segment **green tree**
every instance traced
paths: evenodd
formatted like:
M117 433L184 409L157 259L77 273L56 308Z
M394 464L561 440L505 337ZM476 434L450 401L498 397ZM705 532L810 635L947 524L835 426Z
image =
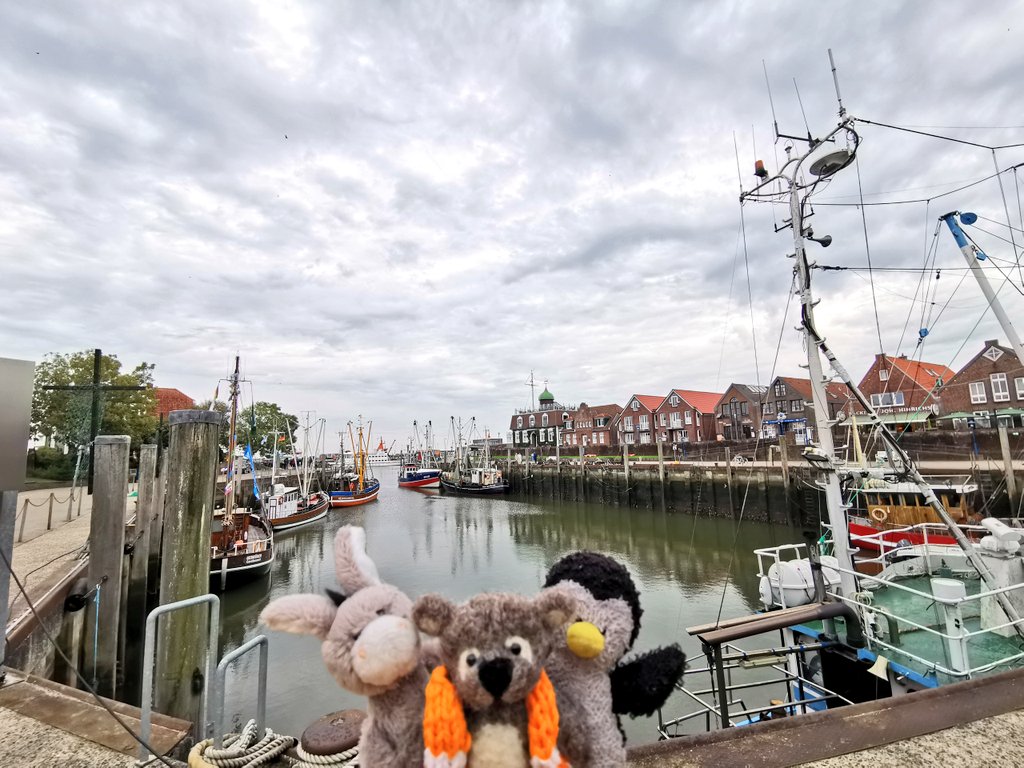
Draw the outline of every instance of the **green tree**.
M278 437L285 437L285 442L278 442L280 449L287 452L291 450L288 434L294 434L299 422L298 417L283 412L277 404L263 401L259 401L239 413L238 440L243 443L247 440L251 443L253 451L271 456L275 430L279 433Z
M94 355L92 349L67 355L50 353L36 367L32 414L32 429L34 434L43 437L51 435L59 442L75 447L88 444L91 416L92 392L86 389L80 391L46 390L44 386L64 386L71 385L87 387L92 384ZM130 371L122 372L122 364L115 355L102 355L100 366L100 385L143 386L148 389L136 391L103 391L100 395L100 434L127 434L136 445L153 437L157 431L156 398L153 388L153 365L142 362Z
M218 455L222 458L225 456L229 445L229 428L230 408L228 404L220 400L212 400L208 399L195 405L195 410L212 410L224 415L224 420L221 427L219 438L220 450Z

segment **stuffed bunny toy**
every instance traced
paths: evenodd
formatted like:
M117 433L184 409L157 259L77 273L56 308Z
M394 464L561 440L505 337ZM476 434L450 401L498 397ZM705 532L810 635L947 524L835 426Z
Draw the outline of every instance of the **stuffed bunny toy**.
M335 571L342 592L327 590L327 596L311 594L289 595L272 601L261 613L261 622L272 629L318 637L322 641L321 652L328 669L340 686L354 693L368 697L368 717L364 723L360 743L360 765L377 768L421 766L423 753L422 721L424 708L424 690L428 680L419 633L411 620L412 601L396 587L381 582L375 565L365 552L365 532L361 527L345 526L336 533L334 545Z

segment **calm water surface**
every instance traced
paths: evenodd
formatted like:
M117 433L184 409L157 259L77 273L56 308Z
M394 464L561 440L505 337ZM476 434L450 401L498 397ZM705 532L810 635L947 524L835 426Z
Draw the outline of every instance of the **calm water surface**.
M337 528L345 524L363 525L367 532L367 547L383 578L414 597L436 590L457 601L484 591L511 591L531 595L539 589L549 566L567 552L587 548L607 553L626 564L639 588L644 615L634 651L678 641L696 665L702 661L699 644L685 633L685 627L715 620L722 602L722 617L751 613L759 607L753 548L798 540L791 528L744 522L737 537L733 521L595 505L535 503L442 496L398 488L395 469L378 468L382 486L378 502L351 510L333 510L324 520L278 536L275 569L268 579L224 595L224 648L233 648L263 632L270 637L268 725L280 732L297 735L319 716L344 708L364 708L366 700L340 689L325 669L317 639L269 631L259 625L258 614L270 599L291 593L318 592L335 585L331 544ZM257 654L239 661L228 677L226 710L238 723L255 714ZM640 743L656 739L654 723L646 718L625 722L630 742ZM694 709L679 694L666 707L666 717Z

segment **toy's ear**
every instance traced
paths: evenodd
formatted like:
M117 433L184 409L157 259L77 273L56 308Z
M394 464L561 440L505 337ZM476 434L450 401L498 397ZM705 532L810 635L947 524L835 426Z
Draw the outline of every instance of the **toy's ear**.
M652 650L629 661L620 662L611 672L612 709L615 714L628 714L632 717L651 715L664 704L675 688L675 684L685 673L686 655L677 644Z
M535 598L534 603L546 627L551 630L559 629L567 622L576 608L576 600L563 590L550 588L544 590Z
M354 526L343 526L337 533L335 539L335 559L336 577L346 595L350 596L361 589L381 583L376 566L366 553L365 542L365 529Z
M430 594L419 597L413 607L412 617L414 623L421 632L434 637L441 635L445 627L453 620L455 612L454 605L438 594Z
M272 629L289 632L294 634L313 635L322 640L326 638L336 616L337 608L333 600L324 596L308 594L283 596L271 602L260 614L260 622Z

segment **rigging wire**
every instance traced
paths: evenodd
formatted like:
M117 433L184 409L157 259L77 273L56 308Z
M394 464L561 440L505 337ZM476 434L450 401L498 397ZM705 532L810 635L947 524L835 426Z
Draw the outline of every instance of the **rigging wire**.
M1013 233L1013 229L1008 205L1004 187L1001 175L997 175L997 179L1005 213L1006 219L1006 223L1010 231L1010 236L1014 257L1017 263L1018 275L1020 277L1022 285L1024 285L1024 266L1021 265L1020 257ZM994 168L998 171L998 162L995 148L991 151Z
M857 122L865 124L897 130L947 141L990 150L1024 147L1024 143L1017 143L1001 145L989 145L920 130L908 127L899 126L861 118L857 118Z
M731 580L731 576L735 561L736 548L745 510L747 496L745 492L736 523L730 555L730 559L722 589L719 607L715 622L716 626L720 623L727 591ZM790 308L796 288L797 274L794 268L788 295L787 303L781 318L780 330L773 361L768 381L774 380ZM755 451L763 439L763 429L758 434ZM767 399L767 389L763 394L763 399L758 405L763 409L763 404Z
M860 195L862 222L866 256L868 265L868 269L876 330L879 346L880 353L884 353L884 346L881 333L879 313L873 273L872 268L871 255L867 224L866 219L866 210L863 205L863 195L861 177L859 166L859 158L855 155L854 160L857 176L858 191Z

